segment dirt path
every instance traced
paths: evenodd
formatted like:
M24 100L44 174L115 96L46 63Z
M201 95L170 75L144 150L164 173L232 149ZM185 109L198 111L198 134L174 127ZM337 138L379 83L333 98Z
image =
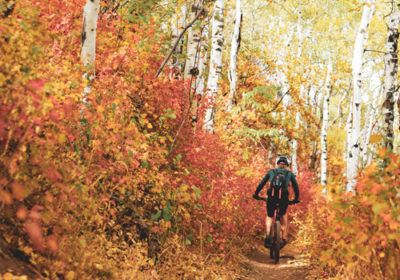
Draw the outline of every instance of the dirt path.
M269 257L269 250L265 249L261 241L252 248L250 253L243 257L242 263L247 271L243 280L290 280L300 280L307 279L309 267L308 263L302 256L300 251L290 244L281 250L281 257L279 263L275 264L274 260Z

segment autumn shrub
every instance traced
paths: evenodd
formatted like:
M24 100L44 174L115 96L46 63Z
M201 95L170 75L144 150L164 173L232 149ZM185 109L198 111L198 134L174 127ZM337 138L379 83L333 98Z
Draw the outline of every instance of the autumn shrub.
M340 186L329 186L329 200L321 196L310 206L306 221L301 230L306 244L310 250L311 258L315 266L320 269L321 273L336 279L399 279L399 273L398 269L400 257L399 238L399 177L400 157L382 150L379 159L371 165L367 167L360 177L356 186L356 194L351 193L344 193Z

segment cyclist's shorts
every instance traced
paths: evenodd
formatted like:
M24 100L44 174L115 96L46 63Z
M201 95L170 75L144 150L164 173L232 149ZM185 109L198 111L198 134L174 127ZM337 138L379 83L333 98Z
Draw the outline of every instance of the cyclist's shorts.
M268 217L272 217L273 219L276 206L276 199L272 198L268 198L267 203L267 211ZM285 214L287 214L286 213L288 206L288 197L282 197L284 198L280 201L279 208L280 206L279 212L281 216Z

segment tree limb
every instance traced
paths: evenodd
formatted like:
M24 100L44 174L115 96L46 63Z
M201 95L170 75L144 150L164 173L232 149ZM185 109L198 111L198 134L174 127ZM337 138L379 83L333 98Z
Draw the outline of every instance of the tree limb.
M160 67L157 72L155 76L155 78L158 78L163 69L168 61L172 55L178 44L181 39L186 31L195 23L204 10L204 7L194 18L182 31L174 43L174 44L168 55L165 59Z
M279 106L283 99L290 91L291 90L289 90L285 92L282 96L278 103L274 106L275 107L266 113L267 114L268 114L276 110L278 106Z

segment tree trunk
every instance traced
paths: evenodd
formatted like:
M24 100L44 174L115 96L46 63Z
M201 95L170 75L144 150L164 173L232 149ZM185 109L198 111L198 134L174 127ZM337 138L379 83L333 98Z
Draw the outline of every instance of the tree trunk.
M298 144L297 140L298 136L297 132L299 128L301 116L300 111L296 112L295 121L295 128L296 132L292 145L292 169L294 174L298 176L297 154ZM297 59L300 61L302 55L303 45L304 36L301 22L302 18L302 11L300 8L298 15L297 28L298 38L299 42L297 52ZM301 83L299 96L301 101L303 100L304 96L304 85L302 84ZM299 69L299 74L301 71L301 69Z
M85 7L84 5L83 21L81 37L82 41L81 43L82 47L81 54L81 60L84 65L90 67L94 67L95 57L96 39L97 23L100 5L100 0L87 0Z
M208 100L204 122L204 129L207 131L212 133L214 130L214 121L215 101L218 90L218 82L221 74L222 68L222 52L224 39L223 35L224 23L224 0L216 0L214 7L214 13L212 23L212 42L210 60L210 67L207 86L207 96Z
M191 117L193 123L197 123L198 119L198 110L199 102L204 94L205 86L205 75L207 67L208 59L207 61L208 56L208 52L209 44L208 46L209 32L209 23L208 21L203 24L201 44L198 57L198 74L195 78L194 85L194 90L195 96L192 102L192 110Z
M179 77L182 71L182 66L180 61L178 57L177 56L183 53L183 44L184 38L179 38L180 35L182 31L185 27L187 14L187 9L186 4L183 4L174 16L172 20L172 40L171 47L174 47L176 40L179 40L177 47L174 50L172 55L173 55L172 59L170 63L170 67L173 69L173 73L175 77Z
M368 122L364 127L362 135L363 135L362 140L362 145L361 149L362 155L362 167L365 167L368 163L367 164L369 142L373 129L376 118L374 114L374 109L372 103L371 103L368 108L367 115ZM371 102L375 102L372 99Z
M237 78L237 57L240 46L241 38L242 13L241 6L241 0L236 0L236 6L235 23L231 46L230 61L228 76L230 83L230 94L228 102L228 106L227 111L230 111L232 107L236 102Z
M325 94L323 104L323 111L322 116L323 114L321 133L321 161L320 180L322 185L327 185L327 161L328 157L327 152L327 137L329 121L329 103L332 89L331 84L331 80L332 62L329 62L327 76L325 86Z
M195 23L189 30L188 34L187 51L187 55L185 64L184 75L184 79L187 80L192 78L192 76L197 76L198 72L199 72L197 64L201 40L201 28ZM190 16L191 20L194 19L203 8L203 0L195 0L193 4L191 9Z
M89 80L89 81L93 79L95 74L95 59L96 41L97 23L100 6L100 0L87 0L86 4L83 10L83 20L81 38L82 39L81 44L82 47L81 52L81 61L86 68L86 72L83 77ZM84 90L83 102L86 103L85 95L90 93L90 86L86 86Z
M347 175L349 171L348 171L350 167L349 160L350 162L349 157L351 153L351 141L352 123L352 108L350 105L346 123L346 127L347 141L345 141L344 146L346 147L344 152L343 159L347 162L347 166L346 177ZM352 104L353 100L351 97L351 101L350 104Z
M389 19L387 39L386 46L386 52L384 58L385 67L384 82L384 97L385 99L383 104L384 124L385 145L387 149L393 151L394 129L394 105L395 103L394 96L396 89L396 76L398 68L398 57L397 53L399 34L398 30L400 21L400 10L390 15Z
M354 188L356 183L358 159L359 159L360 134L361 112L362 88L362 68L364 48L366 41L368 27L373 15L375 8L374 4L376 0L370 0L365 2L363 9L361 21L355 42L352 65L353 85L353 97L352 112L353 116L352 123L351 140L351 149L347 164L347 177L348 183L346 189L347 192L351 191L354 192Z

